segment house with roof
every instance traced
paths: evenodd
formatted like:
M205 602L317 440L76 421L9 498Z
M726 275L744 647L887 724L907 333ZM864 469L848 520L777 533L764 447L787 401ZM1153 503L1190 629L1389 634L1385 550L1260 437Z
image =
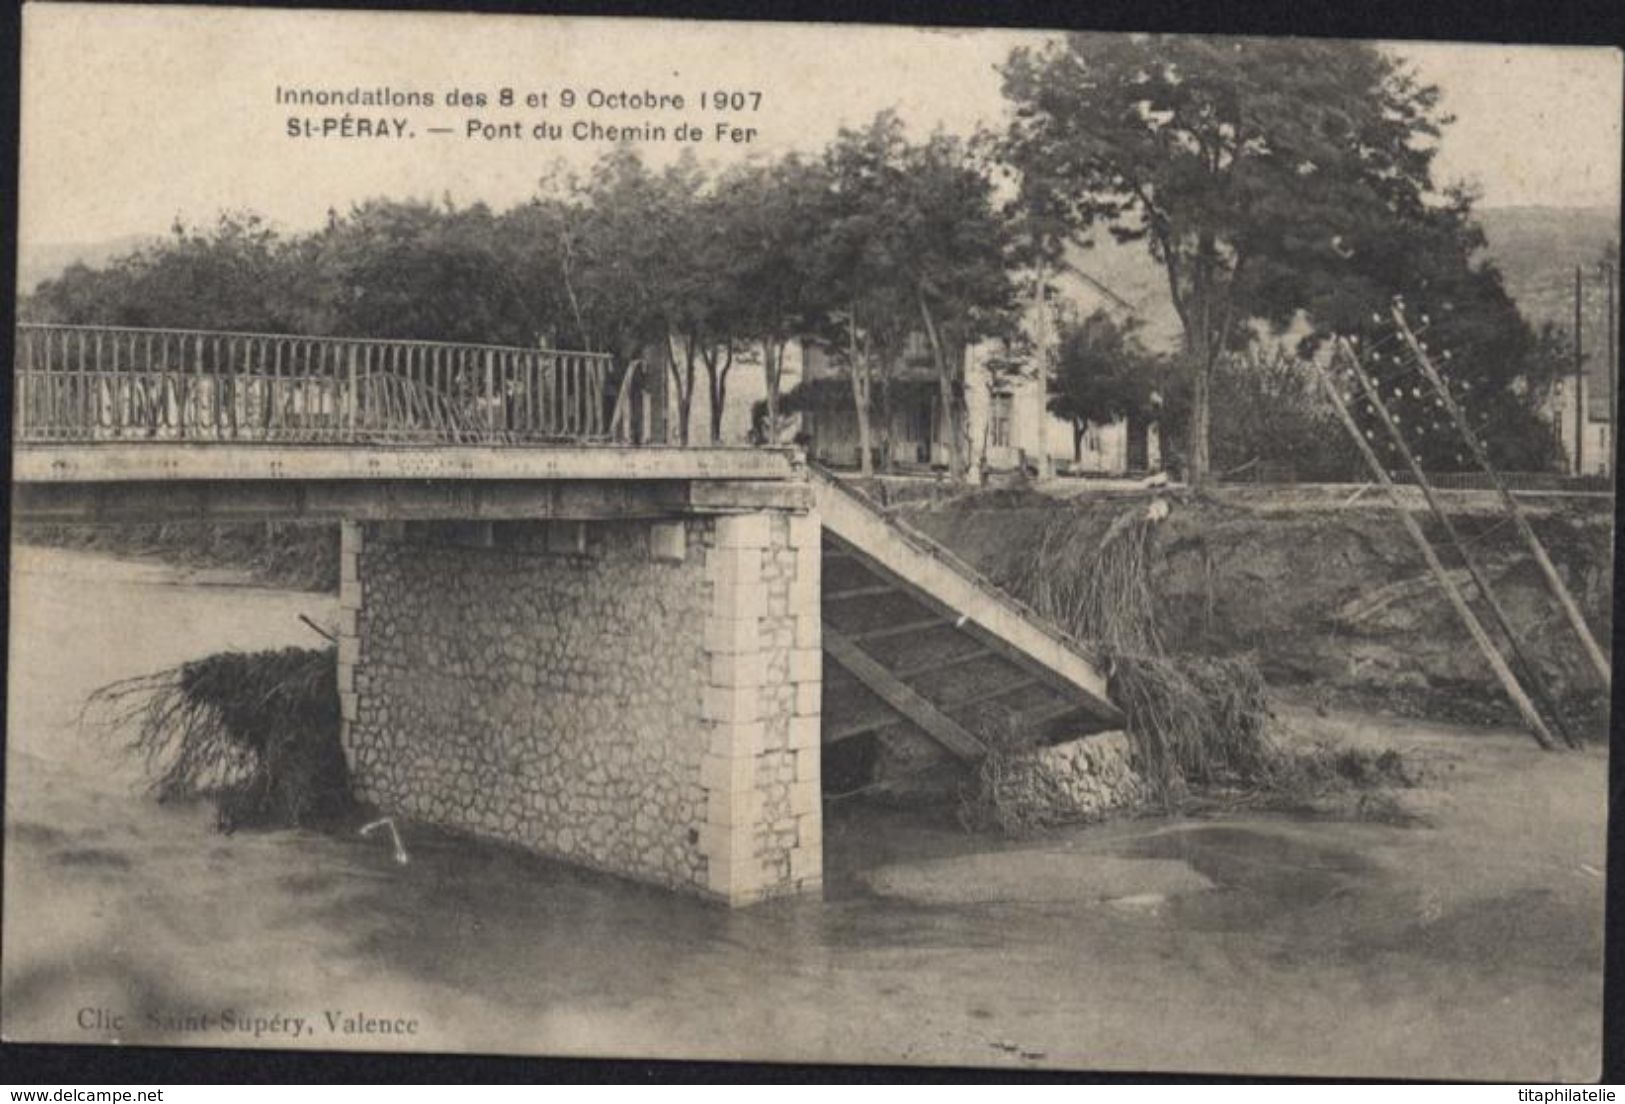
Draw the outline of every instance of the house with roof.
M1040 377L1036 357L1017 358L1002 341L988 340L967 348L962 382L967 452L973 472L995 474L1039 469L1041 457L1048 457L1053 471L1066 474L1101 476L1135 475L1161 469L1161 437L1156 422L1123 419L1080 427L1048 411L1046 381ZM870 422L872 459L875 471L929 471L950 466L949 426L928 341L924 332L912 332L894 362L874 375ZM811 459L837 469L860 466L859 430L849 374L840 352L808 338L799 346L799 383L787 397L787 408L800 418L799 435ZM1059 297L1085 313L1099 306L1133 312L1133 307L1073 275L1057 281ZM1029 335L1038 331L1031 308L1024 323ZM1054 321L1048 318L1045 332L1054 333Z
M1548 406L1548 414L1566 461L1565 470L1571 475L1611 476L1613 472L1616 407L1613 375L1599 365L1595 367L1587 364L1577 380L1572 374L1561 377L1554 385ZM1584 412L1577 418L1576 405Z

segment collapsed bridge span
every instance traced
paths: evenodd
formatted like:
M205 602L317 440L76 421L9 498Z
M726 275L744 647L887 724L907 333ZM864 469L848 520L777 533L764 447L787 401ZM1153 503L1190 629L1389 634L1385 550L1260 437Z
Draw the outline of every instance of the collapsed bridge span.
M673 446L661 432L662 395L645 391L634 370L588 354L429 343L26 325L18 330L19 430L14 455L14 515L20 520L91 523L302 519L339 522L342 532L338 674L343 747L356 796L389 812L737 905L817 888L822 884L822 759L827 747L866 733L915 730L969 762L984 754L980 712L995 706L1042 740L1121 725L1085 650L951 556L785 449Z

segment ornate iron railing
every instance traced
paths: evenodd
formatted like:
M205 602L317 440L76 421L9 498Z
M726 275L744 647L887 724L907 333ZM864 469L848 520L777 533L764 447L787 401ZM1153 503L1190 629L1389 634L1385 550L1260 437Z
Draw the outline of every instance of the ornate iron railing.
M618 373L607 354L440 342L23 323L17 325L14 360L15 436L19 442L192 441L315 443L578 443L632 439L627 395L633 370Z

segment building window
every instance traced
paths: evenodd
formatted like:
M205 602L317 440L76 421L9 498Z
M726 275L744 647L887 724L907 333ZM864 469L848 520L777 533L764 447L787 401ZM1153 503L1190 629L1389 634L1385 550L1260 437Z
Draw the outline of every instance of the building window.
M990 435L992 447L1007 448L1011 446L1013 400L1011 395L1006 393L992 395L990 414Z

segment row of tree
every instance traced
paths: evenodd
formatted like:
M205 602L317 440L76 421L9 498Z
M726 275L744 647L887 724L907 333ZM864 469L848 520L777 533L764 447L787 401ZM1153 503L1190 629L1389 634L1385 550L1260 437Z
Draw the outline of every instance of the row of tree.
M628 146L611 151L583 176L560 171L543 180L533 200L500 213L482 205L368 200L307 235L279 236L252 214L228 214L206 231L177 226L170 238L98 270L77 267L42 285L23 307L29 316L58 321L532 344L610 352L623 364L659 348L685 443L698 387L706 390L712 439L719 439L731 372L748 362L764 372L768 424L777 425L786 347L797 338L816 341L845 369L867 466L875 408L886 433L892 372L909 340L925 336L957 475L969 466L964 397L966 350L997 341L994 370L1029 374L1043 357L1055 387L1052 409L1077 421L1137 412L1156 395L1168 444L1197 483L1214 467L1214 380L1268 327L1300 329L1304 356L1331 332L1378 338L1376 321L1396 294L1434 319L1431 340L1451 351L1508 466L1533 467L1551 444L1537 413L1551 369L1491 267L1474 258L1482 246L1467 194L1438 188L1432 178L1439 96L1383 51L1358 43L1079 34L1011 54L1002 72L1014 119L1004 132L911 139L894 113L839 133L821 153L710 171L689 156L657 171ZM1153 358L1108 320L1068 317L1054 284L1074 246L1101 232L1144 244L1163 271L1184 338L1176 353ZM1024 317L1058 320L1054 348L1034 350Z
M387 337L550 346L611 353L624 365L655 346L664 351L681 439L687 443L697 388L706 388L712 440L720 439L730 376L737 363L753 362L764 372L770 422L776 423L786 347L799 337L820 341L846 366L866 434L871 388L896 359L910 330L927 332L944 395L952 397L967 346L992 334L1014 332L1016 272L1007 224L994 202L992 172L971 145L941 133L911 144L897 116L884 112L865 128L842 130L820 157L745 164L714 176L689 155L657 172L631 146L613 149L582 177L559 172L542 181L534 199L502 213L481 205L371 199L329 219L317 233L281 237L253 213L224 213L213 228L174 227L170 237L96 270L79 266L40 286L24 305L25 316L47 321Z

